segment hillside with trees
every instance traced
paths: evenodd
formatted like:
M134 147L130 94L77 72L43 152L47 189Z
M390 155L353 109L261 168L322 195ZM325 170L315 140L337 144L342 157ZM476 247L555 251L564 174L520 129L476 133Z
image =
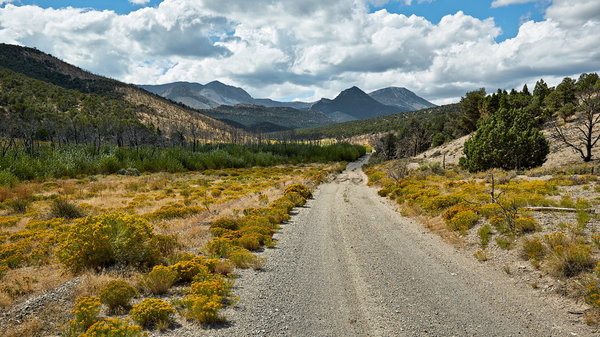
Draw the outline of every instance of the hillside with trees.
M94 113L112 115L124 115L122 119L135 119L147 129L153 129L160 139L168 144L179 143L183 141L214 142L241 142L251 138L247 133L205 115L200 112L130 85L90 73L35 49L0 43L0 69L5 69L13 73L3 73L2 87L12 87L10 96L20 92L31 93L31 87L43 86L41 84L25 81L24 78L35 80L60 88L45 89L33 98L37 103L30 102L39 107L40 102L50 99L50 103L55 100L54 96L59 95L61 102L69 102L68 97L73 96L70 104L56 108L64 112L70 109L72 114L75 106L76 110L87 107ZM100 109L92 108L86 104L80 107L78 101L95 102L103 107ZM24 87L19 89L11 84L11 79L16 74L21 74L15 85ZM15 113L8 110L8 106L4 106L5 115ZM119 138L120 136L112 134L103 138ZM44 96L51 91L59 94L52 94L50 98ZM22 114L21 118L32 118L32 115ZM94 136L85 133L86 141ZM135 137L151 140L140 135ZM37 140L44 140L43 136ZM88 128L82 127L87 132ZM115 129L111 125L110 130Z

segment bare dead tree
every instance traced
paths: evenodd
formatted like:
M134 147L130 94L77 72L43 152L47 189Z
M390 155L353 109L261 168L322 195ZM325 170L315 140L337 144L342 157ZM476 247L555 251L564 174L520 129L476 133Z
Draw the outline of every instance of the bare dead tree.
M585 74L578 80L582 83L579 95L578 115L575 120L575 132L571 134L567 133L564 127L559 125L557 121L554 122L554 137L561 141L580 155L584 162L588 162L592 160L593 154L593 149L600 140L600 81L595 75L596 81L586 84L584 75L593 77L594 76Z

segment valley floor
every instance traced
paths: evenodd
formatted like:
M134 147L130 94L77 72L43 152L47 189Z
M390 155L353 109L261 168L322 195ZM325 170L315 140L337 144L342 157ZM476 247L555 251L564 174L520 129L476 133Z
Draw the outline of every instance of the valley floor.
M529 287L514 280L507 274L481 263L446 243L413 221L400 215L387 200L378 196L375 189L366 186L366 179L361 169L362 162L350 164L347 170L335 182L322 185L315 193L315 197L276 235L278 246L261 254L268 259L263 271L242 270L234 290L241 299L237 305L225 311L229 323L209 330L200 330L194 326L170 331L166 335L181 336L207 335L212 336L591 336L598 332L582 323L580 317L568 313L577 309L574 302L558 296L537 293Z

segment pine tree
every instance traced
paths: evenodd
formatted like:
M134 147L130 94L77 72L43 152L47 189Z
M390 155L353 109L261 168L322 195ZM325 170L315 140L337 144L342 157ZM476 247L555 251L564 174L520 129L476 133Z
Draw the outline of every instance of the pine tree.
M549 151L549 145L543 134L537 129L533 118L523 109L501 109L480 124L474 136L465 143L464 148L465 157L461 158L460 164L472 172L485 170L493 168L500 168L508 170L532 168L543 164Z

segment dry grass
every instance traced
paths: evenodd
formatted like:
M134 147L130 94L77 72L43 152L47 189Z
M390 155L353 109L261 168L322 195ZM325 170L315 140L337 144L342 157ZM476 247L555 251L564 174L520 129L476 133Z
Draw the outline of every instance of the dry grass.
M432 217L420 216L418 219L421 224L430 231L438 235L446 242L456 247L464 248L466 246L466 242L464 238L459 235L456 231L449 230L442 217L440 216Z
M44 332L44 327L45 323L39 318L35 317L25 321L15 327L11 328L4 332L3 336L8 337L44 337L48 335Z
M62 284L72 277L65 274L61 267L54 264L35 267L27 267L11 270L9 270L2 280L0 287L0 307L6 307L13 303L29 296L41 293L47 290L52 289Z

